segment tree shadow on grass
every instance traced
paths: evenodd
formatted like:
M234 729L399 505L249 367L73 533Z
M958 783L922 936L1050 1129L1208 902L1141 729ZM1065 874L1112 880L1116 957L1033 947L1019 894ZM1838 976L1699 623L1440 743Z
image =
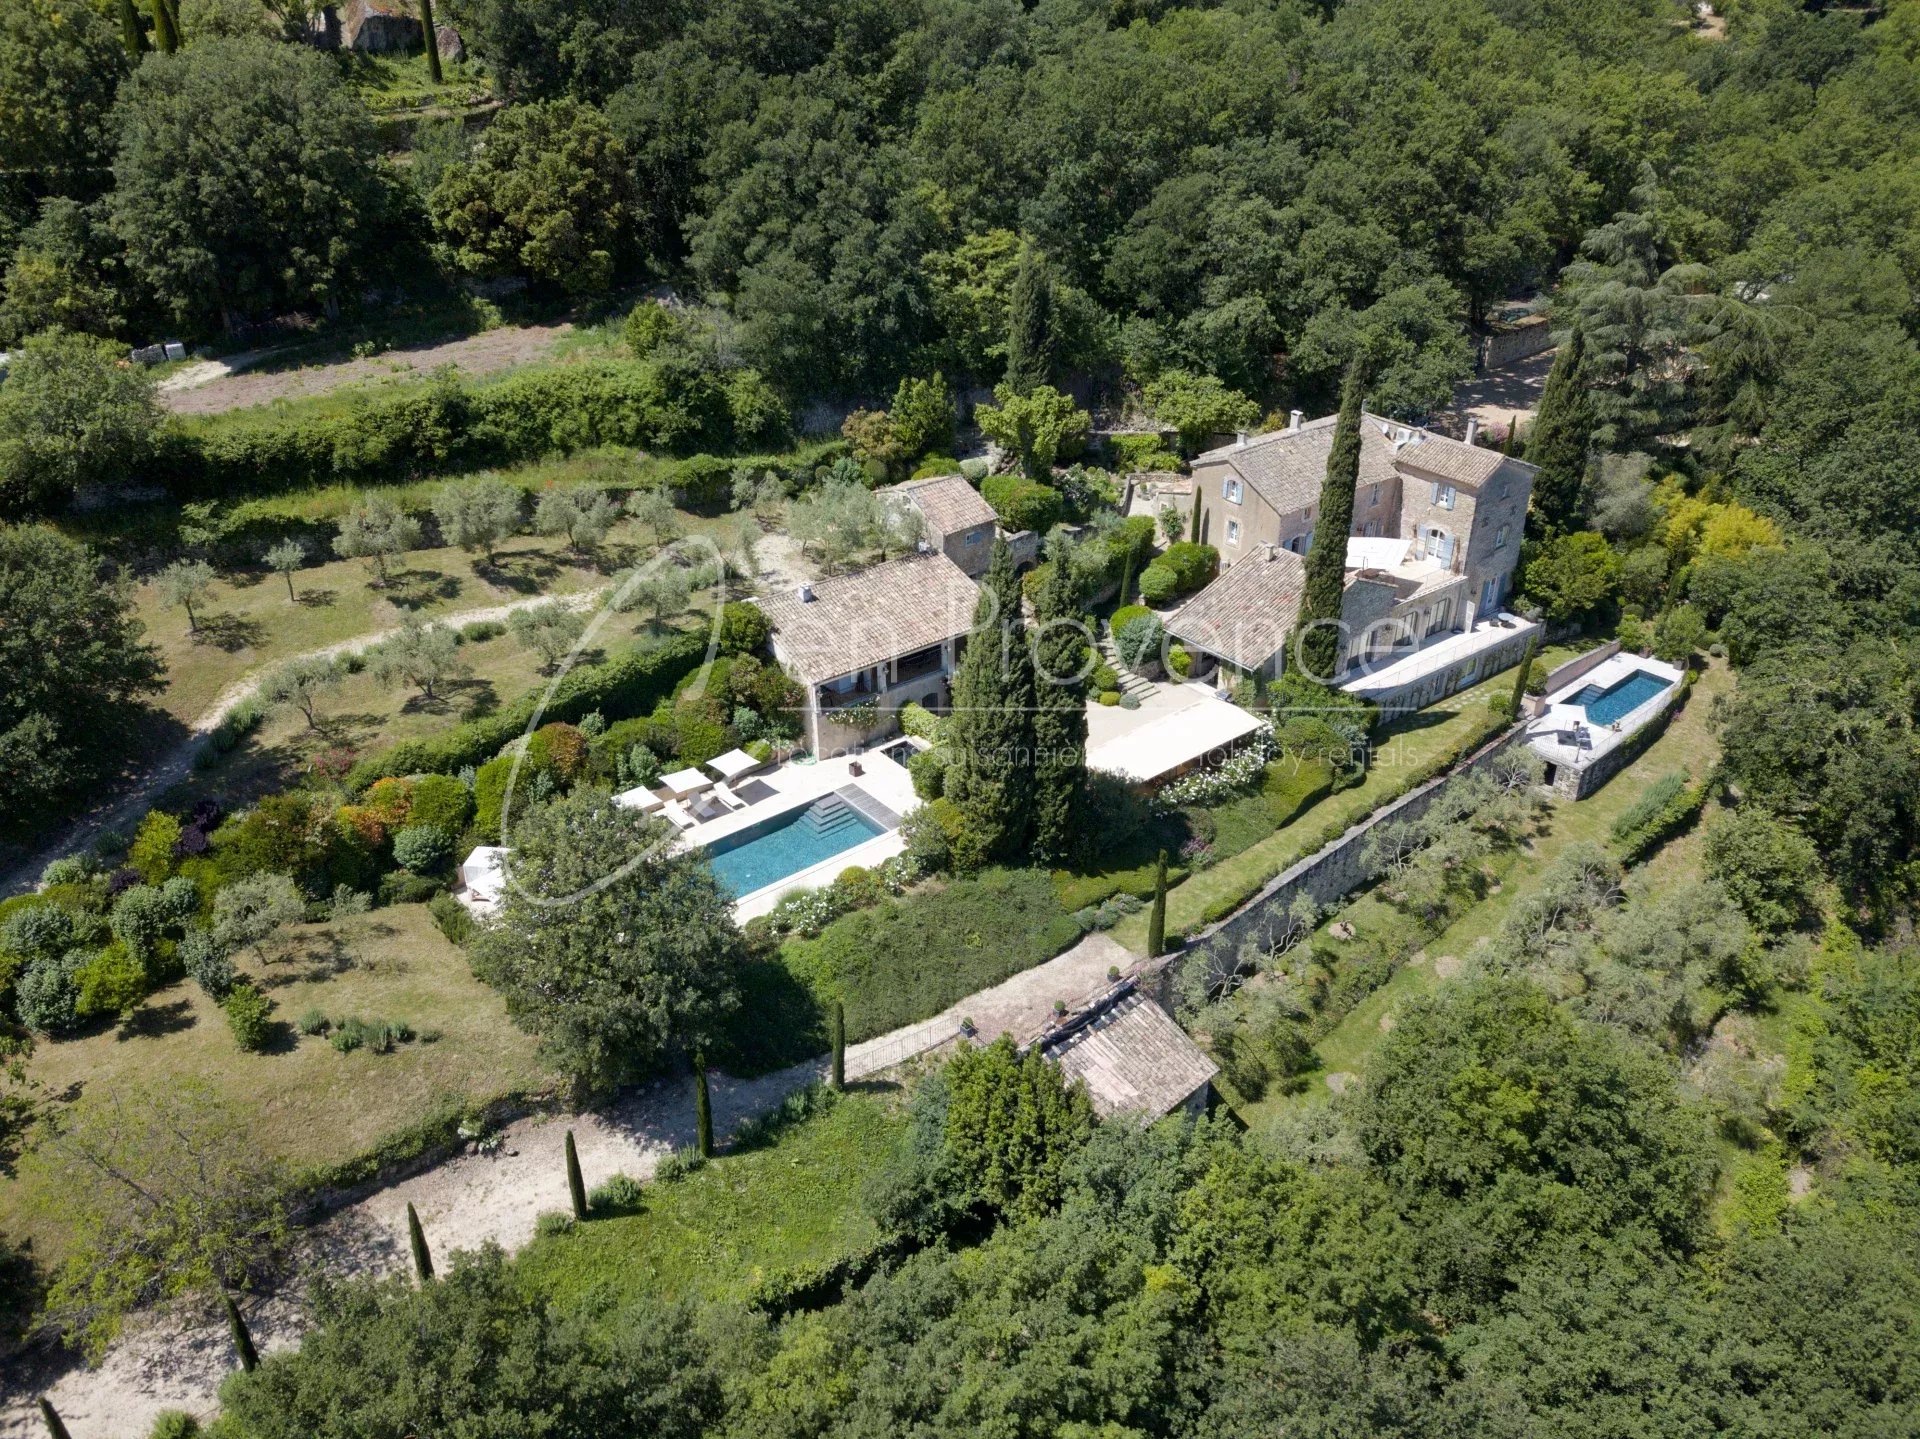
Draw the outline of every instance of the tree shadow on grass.
M164 1004L147 1004L137 1011L119 1027L115 1036L118 1042L140 1039L158 1038L185 1031L198 1023L190 1000L184 996Z
M561 572L561 566L548 552L536 551L497 552L492 563L478 562L474 567L477 575L490 585L523 594L542 593Z
M331 588L307 588L299 590L297 602L302 606L310 609L330 608L336 604L338 599L338 591Z
M452 600L459 596L461 587L457 578L438 571L424 570L408 570L391 574L383 597L396 608L408 611L420 610L438 600Z
M294 946L277 957L272 970L260 981L263 988L269 990L305 983L323 983L357 967L357 958L343 938L328 928L314 934L303 935Z
M228 653L257 646L265 636L265 627L260 621L226 613L202 616L193 637L196 644L208 644Z

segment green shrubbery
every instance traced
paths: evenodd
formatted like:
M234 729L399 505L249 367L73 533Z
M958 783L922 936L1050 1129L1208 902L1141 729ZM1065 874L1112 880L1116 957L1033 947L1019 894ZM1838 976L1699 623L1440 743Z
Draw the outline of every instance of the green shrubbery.
M1012 474L990 476L982 483L981 494L994 509L1003 527L1010 531L1033 531L1044 534L1060 521L1064 510L1064 501L1058 489Z
M834 920L815 940L790 940L782 951L782 963L824 1002L837 995L844 1002L849 1042L930 1017L960 999L1054 956L1076 940L1080 927L1060 906L1049 876L1043 871L994 869Z

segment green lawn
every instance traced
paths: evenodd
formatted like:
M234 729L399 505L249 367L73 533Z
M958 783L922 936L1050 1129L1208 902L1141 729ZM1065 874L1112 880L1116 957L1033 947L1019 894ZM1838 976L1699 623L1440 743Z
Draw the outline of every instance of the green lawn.
M1411 786L1442 759L1465 751L1498 730L1502 721L1489 709L1489 697L1511 691L1512 669L1441 702L1383 728L1370 771L1359 786L1327 796L1240 853L1197 872L1169 890L1166 923L1170 935L1220 916L1257 892L1269 880ZM1147 919L1144 912L1125 919L1111 932L1118 941L1138 953L1145 953Z
M27 1075L48 1096L51 1118L86 1093L124 1084L166 1087L190 1076L206 1081L241 1114L256 1145L299 1169L335 1165L364 1154L390 1135L451 1106L477 1105L514 1092L545 1092L553 1082L534 1057L534 1041L509 1021L501 997L474 978L464 955L442 936L420 904L385 908L333 925L300 925L267 946L268 963L243 952L239 964L271 998L280 1035L263 1054L240 1051L223 1016L196 985L182 980L152 995L128 1025L103 1027L70 1039L38 1041ZM61 1181L31 1154L12 1177L0 1178L0 1231L32 1241L35 1255L45 1266L57 1262L65 1244ZM330 1017L405 1021L423 1036L381 1055L365 1049L339 1054L324 1038L298 1036L295 1021L315 1007Z
M863 1183L887 1161L903 1123L896 1097L888 1091L855 1090L779 1134L778 1142L720 1157L677 1181L646 1185L640 1212L591 1220L567 1233L539 1238L518 1260L519 1271L533 1288L567 1304L579 1304L600 1290L617 1297L645 1294L661 1297L741 1298L768 1272L821 1265L864 1250L881 1237L859 1200ZM591 1185L607 1176L588 1176Z
M1368 1057L1397 1012L1407 1003L1433 991L1458 961L1496 932L1516 896L1523 894L1568 846L1581 840L1606 845L1613 822L1632 805L1650 781L1681 768L1698 778L1706 773L1718 754L1709 722L1713 699L1732 685L1731 673L1721 662L1702 674L1685 708L1641 757L1585 801L1553 800L1526 848L1494 856L1487 866L1500 888L1425 945L1423 956L1401 967L1390 981L1360 1003L1314 1047L1322 1068L1300 1096L1273 1094L1247 1107L1241 1116L1256 1129L1294 1105L1325 1102L1332 1095L1324 1077L1331 1074L1364 1075ZM1644 868L1651 877L1684 873L1697 844L1697 828L1653 855ZM1364 896L1339 916L1364 933L1369 924L1384 917L1389 908L1374 896Z

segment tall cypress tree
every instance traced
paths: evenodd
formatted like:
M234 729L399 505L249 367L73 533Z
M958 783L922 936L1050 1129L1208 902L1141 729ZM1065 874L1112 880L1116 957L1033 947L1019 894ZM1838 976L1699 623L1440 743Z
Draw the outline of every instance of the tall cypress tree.
M1517 671L1509 703L1509 718L1518 720L1523 712L1526 682L1538 650L1539 633L1537 630L1531 638Z
M258 1364L258 1356L248 1328L233 1298L229 1295L223 1295L227 1319L233 1344L242 1369L246 1373L253 1373Z
M432 0L420 0L420 9L426 46L426 56L431 80L436 85L443 83L443 71L437 43L437 30Z
M422 1285L431 1282L435 1276L430 1252L422 1226L413 1203L409 1201L406 1207L410 1248L417 1278Z
M1076 820L1085 786L1085 750L1087 738L1085 679L1086 632L1076 583L1064 552L1055 554L1035 602L1040 625L1035 644L1034 760L1034 847L1042 858L1057 862L1069 856L1076 838Z
M1318 503L1313 539L1305 563L1305 585L1293 657L1311 678L1323 683L1332 681L1340 656L1346 554L1359 475L1363 389L1362 369L1357 361L1347 371L1332 445Z
M696 1138L698 1154L704 1159L712 1158L714 1147L709 1081L703 1053L696 1051L693 1057L696 1115Z
M564 1147L565 1164L571 1208L576 1221L585 1221L588 1209L583 1175L580 1166L573 1132L569 1129L565 1134Z
M1056 362L1056 313L1051 268L1044 257L1031 242L1023 246L1010 295L1006 383L1015 393L1023 395L1052 381Z
M1527 530L1538 539L1578 529L1594 422L1593 406L1584 381L1584 338L1577 322L1555 357L1525 447L1526 459L1540 468L1533 484Z
M1032 830L1035 681L1031 649L1022 613L1020 586L1006 542L996 539L968 640L953 683L954 705L947 727L952 758L945 777L945 792L966 818L966 835L956 861L965 868L1020 854Z
M845 1089L845 1026L844 1005L841 999L836 998L833 1003L831 1015L831 1056L829 1082L831 1089L837 1092Z
M1162 954L1165 948L1165 920L1167 895L1168 863L1165 849L1158 852L1155 873L1155 887L1149 921L1147 942L1148 958L1154 958Z
M179 47L179 35L173 13L167 0L150 0L154 21L153 41L156 47L162 54L173 54Z
M124 47L133 61L137 63L142 56L150 50L151 46L132 0L117 0L116 11Z

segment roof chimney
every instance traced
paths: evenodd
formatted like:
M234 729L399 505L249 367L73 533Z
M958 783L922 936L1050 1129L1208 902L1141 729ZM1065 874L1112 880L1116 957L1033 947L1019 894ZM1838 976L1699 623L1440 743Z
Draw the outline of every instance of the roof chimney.
M810 583L802 581L797 590L797 597L800 603L812 603L815 599L814 589Z
M1249 443L1249 432L1245 430L1240 430L1236 432L1236 448L1245 448Z
M1296 433L1300 431L1302 426L1303 411L1299 409L1291 409L1289 418L1288 433Z
M1466 444L1471 445L1476 444L1479 428L1479 422L1477 418L1470 417L1467 421L1464 440Z

